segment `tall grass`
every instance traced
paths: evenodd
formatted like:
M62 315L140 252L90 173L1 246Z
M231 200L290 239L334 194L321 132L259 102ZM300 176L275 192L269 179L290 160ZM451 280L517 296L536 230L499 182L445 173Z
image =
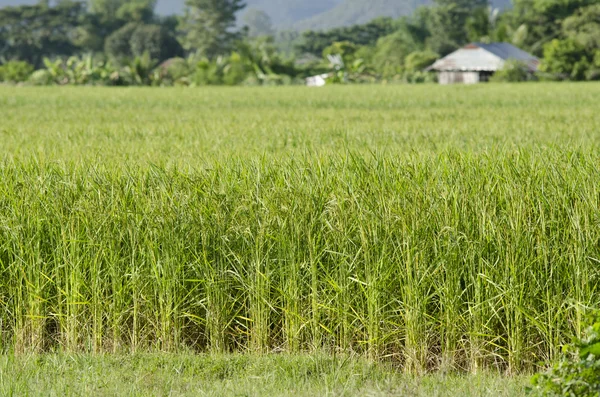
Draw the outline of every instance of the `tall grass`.
M580 331L582 314L600 301L600 178L598 153L585 149L529 148L481 153L450 151L431 156L404 156L339 154L217 161L182 171L176 167L75 161L49 162L36 158L0 162L0 343L4 351L125 352L155 351L270 352L274 351L352 353L399 362L411 373L433 369L478 371L493 368L515 372L531 369L537 362L556 356L562 344Z

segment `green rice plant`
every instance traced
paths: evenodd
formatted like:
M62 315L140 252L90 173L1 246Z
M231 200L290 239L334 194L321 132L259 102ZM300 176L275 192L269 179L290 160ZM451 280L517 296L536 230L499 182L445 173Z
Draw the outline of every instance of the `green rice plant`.
M405 93L389 87L328 87L316 94L299 88L253 89L162 90L160 95L144 89L0 89L0 130L0 348L5 352L114 353L171 352L248 353L326 353L333 356L362 355L370 360L391 361L408 373L421 374L431 370L522 373L559 356L563 344L584 330L584 314L599 304L600 219L598 213L600 182L597 133L600 117L595 109L599 94L593 85L531 85L534 95L506 85L479 87L408 87Z
M322 350L360 353L375 359L389 357L403 363L408 372L421 372L434 368L477 370L491 368L519 372L532 368L540 358L553 356L563 341L580 332L582 309L598 304L598 259L597 200L599 196L595 153L539 150L474 155L446 153L434 158L392 159L388 157L309 157L291 160L232 161L184 173L176 168L106 165L4 162L0 168L3 183L2 244L3 347L17 351L63 350L68 351L178 351L183 348L212 351L305 351Z

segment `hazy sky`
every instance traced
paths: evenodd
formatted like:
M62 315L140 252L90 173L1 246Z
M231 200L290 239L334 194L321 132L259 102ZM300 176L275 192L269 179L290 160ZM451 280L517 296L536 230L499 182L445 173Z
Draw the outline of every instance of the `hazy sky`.
M184 0L158 0L157 5L157 12L161 14L171 14L181 12ZM29 4L33 4L37 3L37 0L0 0L0 7L7 6L11 6Z

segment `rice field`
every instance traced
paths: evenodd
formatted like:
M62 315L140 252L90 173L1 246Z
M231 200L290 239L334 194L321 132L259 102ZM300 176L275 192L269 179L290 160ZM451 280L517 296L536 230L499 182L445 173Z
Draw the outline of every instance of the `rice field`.
M409 373L448 371L526 373L559 354L563 344L580 333L586 311L598 307L600 271L600 85L590 84L485 85L473 87L403 86L302 88L113 89L93 88L0 88L0 350L20 354L51 352L97 354L179 352L263 354L267 353L351 355L392 363Z

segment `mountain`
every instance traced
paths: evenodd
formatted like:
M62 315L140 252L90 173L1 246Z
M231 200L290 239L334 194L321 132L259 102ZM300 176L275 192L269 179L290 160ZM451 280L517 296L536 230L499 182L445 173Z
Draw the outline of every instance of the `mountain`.
M336 6L324 12L301 21L295 24L294 28L301 31L310 29L315 30L327 29L335 27L366 23L377 17L389 17L396 18L401 16L410 15L418 6L426 4L427 0L422 1L416 0L345 0Z
M285 28L289 29L290 25L326 12L340 4L344 0L247 0L247 9L254 8L264 11L271 17L274 25L279 28Z
M29 5L35 4L39 1L35 0L0 0L0 8L7 6Z

